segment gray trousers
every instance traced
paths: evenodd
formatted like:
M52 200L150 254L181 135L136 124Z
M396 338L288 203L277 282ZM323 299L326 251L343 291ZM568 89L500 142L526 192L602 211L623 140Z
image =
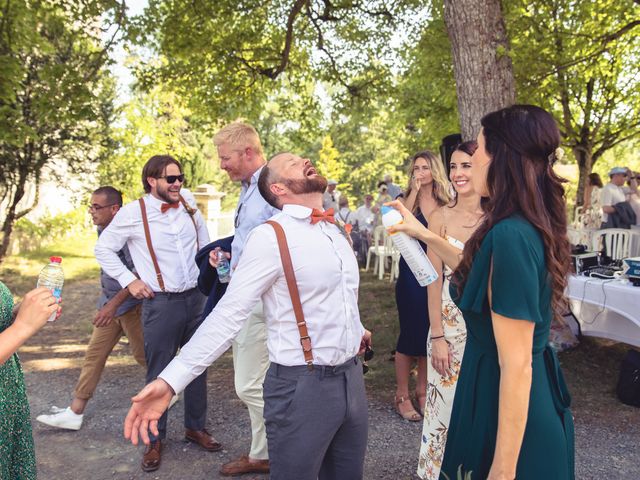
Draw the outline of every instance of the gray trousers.
M368 410L362 367L359 359L355 358L337 367L315 366L311 372L306 366L288 367L272 363L267 372L264 385L264 414L270 463L270 480L359 480L363 478L363 469L368 433Z
M142 307L142 315L145 357L147 365L146 383L153 381L172 360L180 347L187 343L202 322L202 315L206 298L196 288L180 293L155 293L155 297L151 299L144 299ZM194 430L201 430L205 427L207 403L207 380L206 371L198 377L186 387L184 395L184 424L186 428ZM152 441L165 438L168 412L164 412L158 423L159 436L157 438L149 431L149 436Z

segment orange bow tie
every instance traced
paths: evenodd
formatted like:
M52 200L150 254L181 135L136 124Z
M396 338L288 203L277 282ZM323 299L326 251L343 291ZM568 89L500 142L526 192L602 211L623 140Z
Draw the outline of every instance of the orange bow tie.
M166 211L173 208L176 209L178 208L180 204L177 202L175 203L162 203L161 206L161 211L162 213L166 213Z
M335 224L334 213L334 209L330 208L323 212L319 210L314 208L311 214L311 224L314 225L321 221L325 221L330 223Z

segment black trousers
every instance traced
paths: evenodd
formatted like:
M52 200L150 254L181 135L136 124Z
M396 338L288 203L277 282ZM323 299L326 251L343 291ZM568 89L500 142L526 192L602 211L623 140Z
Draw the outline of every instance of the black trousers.
M196 288L180 293L155 293L155 298L143 300L142 314L145 356L147 365L146 383L150 383L156 378L175 356L179 348L186 344L195 332L203 320L202 315L206 298ZM185 389L184 398L184 424L186 428L194 430L201 430L205 427L207 403L207 380L206 371L198 377ZM149 436L152 441L165 438L168 412L164 412L158 423L159 436L157 438L149 431Z

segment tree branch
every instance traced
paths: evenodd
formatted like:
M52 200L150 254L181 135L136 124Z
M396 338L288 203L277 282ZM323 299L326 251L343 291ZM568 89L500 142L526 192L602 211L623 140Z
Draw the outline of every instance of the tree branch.
M293 31L294 24L297 17L300 13L303 7L307 4L308 0L296 0L288 16L287 23L287 28L285 38L285 44L281 54L281 58L280 63L277 67L261 69L259 73L271 79L275 79L284 71L288 64L294 36Z

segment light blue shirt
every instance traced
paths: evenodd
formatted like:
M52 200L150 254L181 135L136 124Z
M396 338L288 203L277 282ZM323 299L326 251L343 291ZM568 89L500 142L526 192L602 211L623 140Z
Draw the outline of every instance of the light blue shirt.
M263 168L261 167L251 176L250 183L242 182L242 186L239 200L234 217L236 226L233 240L231 248L231 256L230 265L232 273L237 265L244 248L249 233L257 226L262 224L280 211L267 203L261 195L258 189L258 179Z

